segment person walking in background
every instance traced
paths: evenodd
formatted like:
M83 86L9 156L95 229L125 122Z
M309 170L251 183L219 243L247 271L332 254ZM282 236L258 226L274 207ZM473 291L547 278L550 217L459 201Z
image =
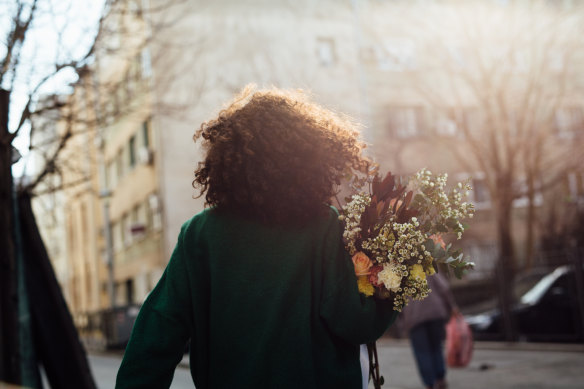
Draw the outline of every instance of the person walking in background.
M409 302L400 315L404 329L409 335L419 373L426 388L437 389L447 388L446 379L446 368L443 347L443 341L445 337L445 326L450 316L457 311L454 299L450 291L447 280L441 274L437 273L427 278L428 284L431 291L426 299L419 301L415 300Z
M195 172L194 184L205 197L208 208L190 219L182 227L177 244L164 274L144 303L137 318L117 377L116 388L169 388L176 365L182 358L184 345L190 337L190 367L196 388L359 388L363 384L358 345L377 340L397 317L391 301L367 298L359 294L354 266L342 240L343 228L338 211L329 204L343 177L352 170L369 173L369 161L361 155L363 146L353 123L309 101L305 94L275 90L256 91L247 88L214 120L203 124L194 139L202 139L206 155Z

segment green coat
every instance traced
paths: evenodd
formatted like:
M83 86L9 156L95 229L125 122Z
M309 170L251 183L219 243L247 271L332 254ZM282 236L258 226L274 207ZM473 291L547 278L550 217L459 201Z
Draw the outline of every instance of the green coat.
M209 210L201 212L183 225L175 248L164 274L144 303L138 316L117 377L116 388L168 388L187 341L191 338L190 367L196 388L361 388L361 375L358 345L377 340L397 317L389 302L366 298L358 293L356 278L351 260L342 243L342 228L336 209L331 207L327 217L321 217L306 227L274 227Z

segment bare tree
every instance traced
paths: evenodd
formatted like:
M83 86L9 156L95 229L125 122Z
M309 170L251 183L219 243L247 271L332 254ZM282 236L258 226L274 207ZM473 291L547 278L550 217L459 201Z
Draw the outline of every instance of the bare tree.
M445 132L437 129L426 138L453 156L468 172L482 171L489 190L496 227L499 256L498 265L504 320L507 334L513 334L508 311L511 301L510 287L517 266L512 219L514 202L527 197L527 217L526 260L529 267L534 247L534 228L537 215L535 205L539 194L558 185L568 171L582 167L584 141L581 98L584 94L582 71L584 42L581 38L584 15L580 6L568 11L538 2L498 5L493 2L465 1L402 9L402 23L392 31L414 42L416 49L416 61L405 72L409 85L437 115L449 120L455 130Z
M2 22L0 48L0 220L2 231L0 235L0 321L0 381L21 382L21 361L19 357L17 310L19 306L17 277L19 252L17 243L20 229L15 211L16 197L25 198L81 184L91 179L83 165L72 162L72 153L67 151L73 139L89 134L93 136L110 121L129 114L135 107L129 102L118 99L120 90L127 91L128 79L133 77L134 93L144 93L150 86L135 75L145 70L141 68L141 60L161 30L177 21L156 16L176 6L186 6L186 0L170 0L147 2L132 0L105 0L95 19L87 10L70 2L55 2L48 0L20 0L12 2L2 2L0 17ZM26 169L29 176L20 180L16 189L12 166L21 157L14 146L21 139L28 139L28 151L35 156L35 170ZM157 106L158 112L171 111L176 114L182 107L161 105ZM96 163L96 153L89 153L87 163Z

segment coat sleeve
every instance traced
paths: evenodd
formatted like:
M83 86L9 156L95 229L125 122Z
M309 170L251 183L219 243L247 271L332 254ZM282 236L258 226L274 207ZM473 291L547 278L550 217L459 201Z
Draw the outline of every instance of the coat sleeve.
M447 310L448 315L452 315L453 311L458 308L457 307L454 297L449 287L448 281L439 273L437 273L430 277L434 280L433 285L437 290Z
M189 338L192 321L192 308L189 283L185 262L186 256L183 240L185 227L183 226L171 258L160 280L146 299L138 315L116 379L116 388L122 389L139 388L170 388L176 366L181 361L186 343Z
M397 313L393 309L393 303L389 300L382 300L371 297L366 297L359 293L353 263L342 241L342 226L336 217L327 236L326 250L323 273L323 290L320 311L320 315L331 332L348 342L356 345L373 342L378 339L397 318Z

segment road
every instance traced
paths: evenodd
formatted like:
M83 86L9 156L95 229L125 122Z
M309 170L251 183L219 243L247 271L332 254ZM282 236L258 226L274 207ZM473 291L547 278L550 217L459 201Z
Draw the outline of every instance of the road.
M476 346L470 366L463 369L449 369L448 378L451 389L493 389L514 389L518 388L543 389L580 389L584 387L584 347L552 346L541 345L511 346L483 343ZM418 389L422 387L416 368L412 352L407 341L385 340L378 342L378 350L382 375L386 378L385 389ZM121 360L120 354L105 355L89 354L89 361L99 389L113 389L115 381L115 376ZM187 364L182 363L176 370L171 389L194 388Z
M113 389L115 385L115 378L121 362L121 356L116 354L108 355L99 355L91 354L88 355L89 361L98 389ZM180 367L176 369L171 389L193 389L194 385L188 368Z

